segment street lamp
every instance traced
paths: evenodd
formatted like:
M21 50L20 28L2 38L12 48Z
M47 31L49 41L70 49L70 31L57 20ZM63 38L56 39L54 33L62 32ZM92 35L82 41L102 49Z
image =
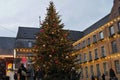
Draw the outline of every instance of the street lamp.
M14 48L13 59L13 70L15 70L15 64L16 54L16 50Z

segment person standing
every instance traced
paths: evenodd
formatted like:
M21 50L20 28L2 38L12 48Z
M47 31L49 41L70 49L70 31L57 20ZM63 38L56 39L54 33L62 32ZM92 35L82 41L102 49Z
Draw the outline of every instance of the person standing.
M105 80L105 74L103 72L102 79L103 80Z
M91 80L95 80L94 76L92 74L91 79Z
M27 69L25 68L23 63L22 62L18 70L18 80L26 80Z
M34 80L34 75L35 75L33 66L31 65L33 64L28 64L27 67L27 80Z
M40 67L38 67L36 71L36 80L43 80L44 73Z
M18 76L16 70L14 73L14 80L18 80Z
M76 80L76 71L74 67L71 69L71 73L70 80Z

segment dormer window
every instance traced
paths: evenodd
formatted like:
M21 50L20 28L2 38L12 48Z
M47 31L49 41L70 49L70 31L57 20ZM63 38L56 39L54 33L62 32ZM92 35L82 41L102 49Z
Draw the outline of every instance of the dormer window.
M28 43L28 47L31 48L32 46L32 42L29 41Z

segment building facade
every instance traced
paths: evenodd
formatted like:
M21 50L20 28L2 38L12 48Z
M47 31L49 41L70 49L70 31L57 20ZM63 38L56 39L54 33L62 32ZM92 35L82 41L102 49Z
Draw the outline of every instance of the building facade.
M16 38L15 47L16 55L16 60L19 61L17 59L22 59L20 61L23 63L30 62L34 62L35 58L34 60L35 57L33 57L37 55L33 53L33 47L35 42L36 36L36 35L40 30L40 28L36 28L26 27L19 27L18 32ZM82 37L83 36L79 35L83 33L79 31L75 31L71 30L70 31L68 38L72 39L73 42L77 41L78 39ZM76 35L78 36L73 36ZM16 67L18 67L17 65Z
M73 56L77 56L76 61L77 66L80 66L81 70L81 73L80 80L90 80L92 75L93 76L96 78L101 78L102 74L105 74L106 80L109 80L110 76L110 69L113 69L117 78L120 79L120 0L114 0L114 4L112 9L110 13L111 14L109 14L91 26L82 32L84 33L83 37L79 39L79 40L74 43L73 44L73 45L76 50L76 51L73 55Z
M8 37L0 37L0 80L4 80L5 79L8 72L13 69L14 57L13 55L15 46L15 38L11 37L12 38Z
M94 24L83 31L72 31L71 29L69 36L73 41L73 45L76 50L75 53L71 54L74 56L77 56L75 64L79 67L80 67L81 71L80 80L90 80L91 76L94 76L95 78L99 77L99 78L103 75L101 74L105 74L106 78L106 80L107 80L111 77L109 75L110 69L113 69L115 73L119 80L120 78L120 0L114 0L114 4L112 9L110 13L100 20ZM39 28L21 27L19 27L18 32L16 38L1 38L0 36L0 44L3 44L1 45L0 46L0 58L2 58L6 57L6 56L14 58L15 57L14 61L19 63L21 60L24 64L25 63L28 61L34 61L33 55L34 56L36 55L32 53L34 42L35 44L36 35L39 31ZM10 56L8 56L9 54L7 54L5 52L6 50L10 50L12 52L10 52ZM14 49L16 54L15 56L14 54ZM6 54L5 57L4 54ZM6 39L6 43L5 41ZM7 53L9 53L8 51ZM11 40L13 41L10 41ZM11 45L8 45L9 44Z

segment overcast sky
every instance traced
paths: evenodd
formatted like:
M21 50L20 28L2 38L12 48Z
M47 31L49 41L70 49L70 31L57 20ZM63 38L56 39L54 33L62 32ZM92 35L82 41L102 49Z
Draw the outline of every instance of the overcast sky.
M28 27L39 27L39 16L41 16L41 20L44 20L44 16L46 15L46 8L48 7L50 0L0 0L0 38L1 36L10 37L16 37L18 29L19 26ZM62 22L65 24L64 28L66 29L73 30L82 31L108 14L109 14L113 5L113 0L51 0L53 1L56 8L57 12L59 12L59 15L61 15Z

